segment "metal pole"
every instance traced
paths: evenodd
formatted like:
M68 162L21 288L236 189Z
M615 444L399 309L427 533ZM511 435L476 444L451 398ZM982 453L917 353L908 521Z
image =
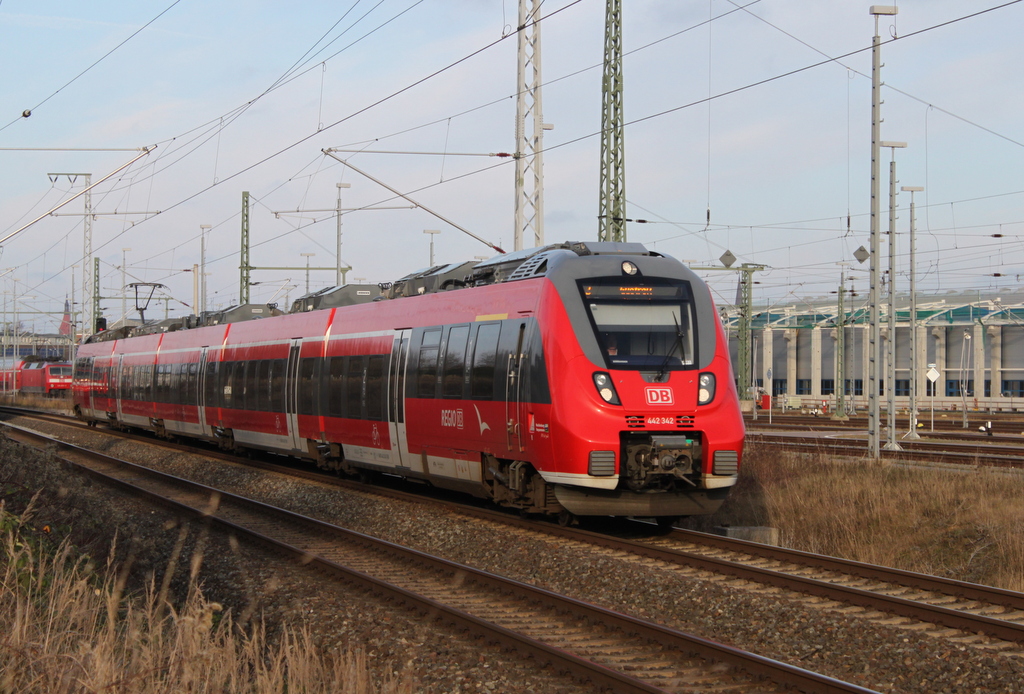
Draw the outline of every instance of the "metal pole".
M424 230L423 233L428 234L430 239L429 248L429 267L434 267L434 236L440 233L440 230Z
M338 189L337 204L337 230L336 234L337 238L336 245L336 286L340 286L344 283L343 279L342 260L342 221L341 192L343 188L350 188L352 184L340 182L336 184Z
M207 311L207 295L206 272L206 234L212 228L211 225L200 225L201 231L201 247L200 270L200 306L199 313Z
M869 456L879 458L880 411L878 396L878 373L880 332L878 298L879 218L879 193L880 113L881 60L880 56L879 15L897 15L896 6L872 6L869 13L875 17L874 35L872 41L872 115L871 138L871 190L870 223L870 327L868 363L868 389L869 421L868 428Z
M911 193L910 214L910 308L909 321L911 333L910 347L911 351L910 358L910 423L909 430L905 438L914 439L921 438L917 432L918 420L917 400L920 377L918 373L917 355L918 345L916 277L916 218L914 193L923 191L923 187L917 186L902 186L902 191Z
M248 304L250 300L251 269L250 256L250 228L249 191L242 191L241 233L240 279L239 292L239 304Z
M305 293L307 296L310 292L310 258L316 254L314 253L301 253L300 255L306 258L305 279Z
M836 356L835 374L837 402L835 411L832 416L833 420L848 421L845 399L845 376L846 372L845 365L845 308L844 304L845 286L845 266L841 271L841 280L838 293L836 330L837 336L835 352Z
M887 313L888 338L886 348L886 378L887 426L885 450L903 450L896 440L896 416L895 393L896 369L896 337L895 304L896 270L896 174L895 149L907 147L906 142L894 142L882 141L879 146L891 148L892 154L889 173L889 273Z
M417 202L405 194L377 179L353 165L348 161L340 158L333 154L333 149L323 149L322 152L338 161L353 170L402 198L435 217L491 248L501 254L506 254L503 249L489 242L436 212Z
M126 252L131 251L131 248L122 248L122 264L121 268L122 282L122 307L121 320L122 326L125 326L127 322L127 301L126 262Z

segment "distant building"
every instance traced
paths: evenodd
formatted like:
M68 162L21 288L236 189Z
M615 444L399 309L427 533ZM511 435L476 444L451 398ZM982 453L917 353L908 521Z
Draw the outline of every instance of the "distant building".
M883 405L887 397L885 388L893 387L897 408L908 408L911 379L917 379L918 407L944 409L1024 409L1024 291L987 295L977 292L918 295L916 322L918 348L916 374L910 372L911 319L908 296L898 295L895 302L895 381L886 384L888 369L888 306L880 303L881 360L876 371ZM863 296L846 297L841 318L835 298L811 298L786 306L754 307L751 323L752 372L740 388L753 386L768 389L788 405L817 406L824 401L833 406L841 383L848 409L851 402L859 409L867 408L869 323L869 307ZM736 364L738 308L726 307L724 312L734 366ZM837 346L842 322L845 339L845 374L837 374ZM934 384L926 376L932 364L938 376Z

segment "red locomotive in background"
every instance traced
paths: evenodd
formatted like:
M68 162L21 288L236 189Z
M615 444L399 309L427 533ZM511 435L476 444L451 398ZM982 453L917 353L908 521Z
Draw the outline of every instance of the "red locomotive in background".
M485 262L430 268L386 286L348 285L298 299L288 314L253 305L138 329L101 333L80 347L75 362L75 412L86 420L217 441L227 449L259 449L308 458L329 469L384 472L491 499L498 504L562 518L602 515L674 518L715 511L737 478L744 433L725 336L707 286L681 263L632 243L566 243L499 256Z
M39 394L49 396L65 395L70 391L72 383L72 364L67 362L37 361L18 360L10 366L0 369L0 389L4 392L16 392L22 394Z

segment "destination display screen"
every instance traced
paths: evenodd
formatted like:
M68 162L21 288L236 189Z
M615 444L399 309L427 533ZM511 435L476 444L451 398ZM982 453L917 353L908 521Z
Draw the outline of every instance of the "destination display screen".
M589 285L583 284L583 291L586 298L593 299L647 300L651 299L666 300L687 298L685 287L678 285L664 285L660 286L638 285L619 286L615 285Z

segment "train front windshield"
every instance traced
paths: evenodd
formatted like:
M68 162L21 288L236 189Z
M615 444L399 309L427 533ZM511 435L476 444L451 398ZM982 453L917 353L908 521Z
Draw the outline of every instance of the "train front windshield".
M581 286L585 304L610 369L677 370L691 368L696 364L693 305L689 287L686 283L667 283L650 285L590 284L583 282Z

